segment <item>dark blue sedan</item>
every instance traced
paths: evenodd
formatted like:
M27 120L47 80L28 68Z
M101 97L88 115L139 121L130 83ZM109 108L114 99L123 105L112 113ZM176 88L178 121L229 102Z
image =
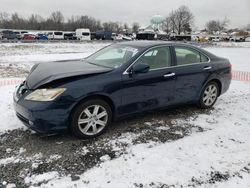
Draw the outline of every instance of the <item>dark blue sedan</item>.
M179 104L196 103L202 108L209 108L213 106L219 96L228 90L231 80L231 65L227 59L218 57L202 49L187 44L164 42L141 41L139 42L129 42L114 44L106 47L81 61L74 61L43 63L35 65L32 69L26 80L18 87L14 95L14 105L17 116L25 125L34 130L41 133L55 133L69 129L77 136L81 138L91 138L102 134L111 123L115 119L129 115Z

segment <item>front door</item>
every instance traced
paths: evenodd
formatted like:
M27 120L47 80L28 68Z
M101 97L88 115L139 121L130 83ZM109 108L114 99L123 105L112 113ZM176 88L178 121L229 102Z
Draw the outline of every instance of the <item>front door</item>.
M174 94L173 96L175 82L174 79L174 75L171 71L171 67L172 61L170 47L166 46L162 47L156 47L148 51L141 56L131 68L132 68L138 64L147 64L150 68L149 72L145 73L130 73L126 72L122 76L122 108L118 109L119 113L123 114L127 114L149 110L160 107L166 106L172 104L174 98Z

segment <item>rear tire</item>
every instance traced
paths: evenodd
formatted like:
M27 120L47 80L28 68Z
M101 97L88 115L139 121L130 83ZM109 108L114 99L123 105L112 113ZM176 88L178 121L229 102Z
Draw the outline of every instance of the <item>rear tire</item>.
M72 114L71 119L71 123L70 128L72 132L76 137L84 139L93 138L98 136L105 132L107 128L111 123L112 119L112 112L110 107L105 101L98 99L92 99L87 101L86 101L77 106L76 108Z
M199 107L204 109L211 108L215 103L216 102L219 95L219 87L217 83L213 81L210 82L206 85L202 91L199 101Z

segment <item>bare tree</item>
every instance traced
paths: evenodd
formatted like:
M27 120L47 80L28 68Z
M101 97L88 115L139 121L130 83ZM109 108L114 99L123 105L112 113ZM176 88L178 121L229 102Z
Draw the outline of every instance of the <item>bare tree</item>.
M170 17L167 17L164 22L163 25L163 29L168 35L171 31L172 25L171 22L172 24L171 19Z
M176 30L178 34L181 34L181 32L187 33L185 32L190 32L191 29L190 26L193 21L194 17L192 13L191 12L188 7L184 6L182 6L178 8L175 12L175 22Z
M214 20L211 20L206 23L206 27L207 31L211 34L214 32L216 32L220 30L220 23L219 22Z
M45 21L44 20L41 16L36 14L33 14L28 18L27 23L27 27L26 27L27 29L40 30L42 29L42 27L41 23Z
M130 32L129 31L129 27L127 23L124 23L123 27L123 31L126 33Z
M48 23L49 23L51 28L55 28L55 29L59 30L63 29L64 16L63 15L60 11L55 11L57 12L52 12L49 19L48 18ZM51 25L52 24L54 25Z
M194 20L194 16L193 15L187 6L181 6L176 10L171 12L167 18L166 19L164 24L165 30L168 34L171 30L171 32L179 34L184 33L190 33L192 29L191 30L191 26Z
M8 13L4 12L0 12L0 29L1 27L4 28L9 28L10 27L9 24L10 18Z
M229 23L230 22L228 18L225 17L224 20L211 20L206 23L206 28L210 34L214 34L212 33L216 32L225 30Z
M109 31L117 33L121 33L123 31L124 27L122 26L123 25L117 22L104 22L103 24L103 28L105 31Z
M10 20L11 18L11 24L10 24L12 28L20 29L24 29L26 26L25 20L21 17L20 17L18 13L14 13L12 14Z
M50 18L53 22L58 23L63 23L64 19L64 17L62 13L59 11L55 11L57 12L52 12Z
M132 24L132 31L133 33L137 33L140 27L139 23L135 22Z

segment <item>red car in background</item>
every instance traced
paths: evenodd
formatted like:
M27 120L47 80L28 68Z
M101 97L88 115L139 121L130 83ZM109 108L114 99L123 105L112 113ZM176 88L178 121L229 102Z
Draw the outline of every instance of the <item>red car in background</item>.
M36 39L36 35L32 34L24 34L22 38L22 40L35 40Z

